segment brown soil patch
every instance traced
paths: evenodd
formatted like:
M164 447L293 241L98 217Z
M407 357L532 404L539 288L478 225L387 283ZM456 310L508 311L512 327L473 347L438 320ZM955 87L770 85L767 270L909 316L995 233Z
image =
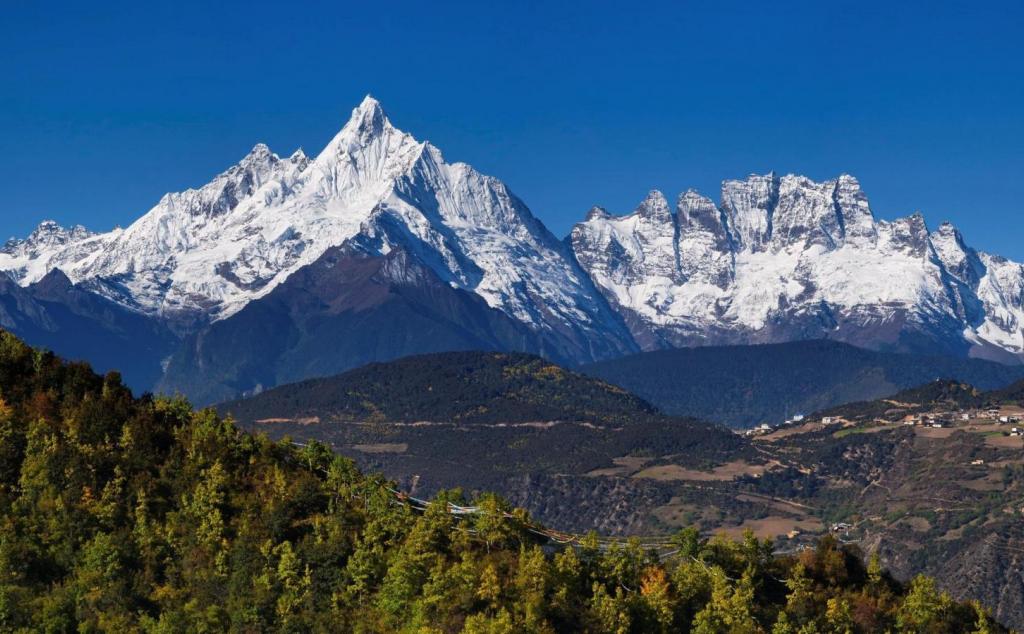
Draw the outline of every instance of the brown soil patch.
M883 402L893 405L896 407L905 408L917 407L920 404L914 403L910 403L897 401L892 399L882 399L882 403Z
M314 416L310 417L290 418L273 418L259 419L254 422L257 424L275 424L284 423L306 425L319 424L321 421L318 416Z
M585 475L592 476L628 476L641 469L652 458L629 456L613 458L614 467L601 468L590 471Z
M1005 460L1001 460L988 462L984 465L991 469L1002 469L1003 467L1017 465L1021 464L1022 460L1020 459L1007 459Z
M985 443L990 446L1000 448L1021 449L1024 445L1024 437L1016 436L1010 436L992 435L985 438Z
M748 528L759 538L773 538L787 534L794 530L805 532L818 532L824 529L823 524L815 518L798 519L779 516L770 516L760 519L752 519L746 520L738 526L724 527L715 532L722 533L734 539L741 536Z
M405 453L408 449L408 443L379 443L375 444L361 444L353 445L352 448L359 452L373 454L396 453Z
M819 422L810 422L799 426L782 429L763 435L753 437L753 441L762 441L771 442L791 436L822 430L825 426Z
M736 496L736 499L743 501L764 504L780 512L787 513L791 513L801 517L807 514L810 508L804 505L794 502L753 494L741 494Z
M636 478L644 478L662 481L687 480L696 481L729 481L741 475L760 475L770 468L777 465L774 461L764 465L752 465L744 460L737 460L720 465L709 471L702 471L691 469L687 469L678 465L661 465L648 467L632 476Z
M938 539L941 541L953 541L962 538L966 525L957 528L949 530L943 535Z
M914 426L915 434L920 437L934 439L945 439L950 437L957 429L949 427L939 428L934 428L919 426Z
M666 525L673 527L684 527L690 525L703 516L703 510L695 506L681 502L678 498L674 498L667 504L657 508L652 511L652 515Z
M987 477L975 480L965 481L960 482L961 486L968 489L981 492L990 491L997 491L1003 489L1002 478L997 476L996 478Z
M931 528L931 524L927 519L922 517L913 516L904 519L903 523L910 527L910 528L916 532L928 532Z

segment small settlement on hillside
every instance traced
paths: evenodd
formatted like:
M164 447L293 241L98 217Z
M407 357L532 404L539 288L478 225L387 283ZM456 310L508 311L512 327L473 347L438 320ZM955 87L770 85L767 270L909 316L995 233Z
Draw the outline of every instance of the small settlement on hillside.
M990 444L1007 447L1016 446L1016 442L998 439L1020 439L1019 443L1024 449L1024 407L1013 405L979 408L963 408L937 407L933 409L922 408L920 404L883 399L879 402L891 404L891 408L877 415L844 417L839 415L825 415L818 417L795 416L780 425L763 424L743 432L746 436L763 440L772 440L798 433L803 433L833 426L840 432L851 433L868 433L900 425L911 426L919 429L928 437L943 437L957 430L984 434L991 439Z

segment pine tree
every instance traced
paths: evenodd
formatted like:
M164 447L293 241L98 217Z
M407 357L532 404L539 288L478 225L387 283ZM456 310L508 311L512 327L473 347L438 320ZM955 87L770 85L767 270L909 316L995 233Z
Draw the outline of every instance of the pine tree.
M951 606L952 600L944 593L939 593L933 579L919 575L912 579L909 589L897 613L897 625L903 631L925 632L942 621Z
M694 618L692 630L693 634L718 634L722 632L729 632L733 634L755 634L763 630L753 617L754 601L754 594L751 577L744 575L733 588L721 568L712 571L712 589L710 601Z

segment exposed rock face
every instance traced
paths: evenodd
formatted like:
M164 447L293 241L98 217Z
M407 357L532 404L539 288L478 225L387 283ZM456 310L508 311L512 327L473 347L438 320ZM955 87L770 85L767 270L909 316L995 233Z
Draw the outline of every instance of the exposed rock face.
M182 391L198 403L209 404L244 395L259 393L262 389L313 377L329 376L374 361L385 361L414 354L460 350L528 351L554 358L566 358L578 353L567 338L536 331L485 303L478 295L453 287L404 249L396 248L384 256L368 254L357 245L351 244L328 250L318 261L300 270L265 297L187 338L168 364L158 389L165 392Z
M441 284L471 295L525 332L513 350L549 351L559 362L574 363L610 358L640 350L707 344L776 342L826 337L881 350L942 352L1019 363L1024 355L1024 270L1019 264L971 249L950 224L930 232L920 214L890 222L876 220L856 179L846 175L819 184L803 176L770 174L723 182L720 203L688 190L671 203L662 192L652 191L631 214L619 217L595 207L564 241L558 240L502 182L461 163L446 163L439 149L394 127L377 101L367 96L333 140L313 159L298 151L283 159L260 143L247 156L202 187L167 195L129 227L99 234L46 221L25 240L11 240L0 249L0 270L7 277L2 321L8 324L42 324L45 316L20 292L59 269L76 293L93 293L120 308L155 320L187 342L263 300L331 250L342 246L375 259L399 250ZM451 328L474 330L473 324L451 323ZM390 335L401 340L416 334L396 331ZM24 327L17 333L38 344Z
M260 143L239 163L200 188L166 195L155 207L126 229L96 236L78 228L69 232L47 222L27 242L9 244L0 255L0 270L8 270L20 284L34 283L54 268L61 268L71 280L138 311L167 318L183 315L209 321L225 319L267 294L301 268L318 260L325 251L353 239L380 256L399 246L408 250L449 285L479 295L487 304L534 329L578 338L583 358L635 350L631 337L562 243L549 232L502 182L461 163L446 163L438 149L394 127L377 101L368 96L352 113L350 120L314 160L299 151L283 160Z
M260 143L246 157L202 187L164 196L157 205L129 227L100 235L46 221L26 240L11 240L0 252L0 271L25 288L58 269L75 285L126 309L169 324L185 342L205 341L210 332L224 332L243 309L267 299L278 288L337 247L397 266L388 256L399 250L418 279L403 281L403 289L418 283L427 285L417 310L455 320L445 326L446 333L462 332L418 345L389 345L351 358L307 363L308 368L343 369L354 364L447 345L544 352L566 363L605 358L639 350L626 327L579 266L567 245L549 232L502 182L461 163L447 164L438 149L394 127L377 101L367 96L320 154L311 160L300 150L285 160ZM170 364L183 383L166 378L159 385L173 391L204 376L216 382L226 377L207 373L211 365L188 369ZM397 343L429 335L409 329L414 321L386 320L395 330L380 335ZM474 306L472 319L464 312L447 310L451 297L440 298L431 290L437 282ZM504 324L500 330L517 336L480 333L476 320L483 311ZM256 374L237 378L237 388L245 392L261 382ZM355 268L346 279L358 279L364 268L353 258L341 263ZM220 347L224 355L246 357L250 351ZM329 356L337 353L312 344L311 354ZM671 216L665 203L650 212ZM314 317L322 306L304 306ZM353 332L339 332L331 337L358 336ZM325 304L335 304L342 299L325 297ZM174 359L191 358L184 349ZM440 299L442 305L430 305L428 298ZM280 376L307 378L286 372Z
M578 260L611 303L618 309L643 348L718 343L759 343L827 337L878 349L942 352L1018 361L1024 354L1020 292L1024 278L1020 265L972 250L948 222L930 234L921 213L889 222L876 220L856 179L847 175L820 184L801 176L768 174L723 182L720 206L691 190L681 195L674 214L641 213L651 206L651 196L632 215L591 214L573 229L570 240Z

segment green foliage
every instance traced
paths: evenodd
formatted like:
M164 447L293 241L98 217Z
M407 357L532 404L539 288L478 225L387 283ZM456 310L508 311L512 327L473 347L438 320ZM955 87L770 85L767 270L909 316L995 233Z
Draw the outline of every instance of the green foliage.
M679 533L676 554L660 560L634 540L607 549L592 535L578 547L554 551L533 532L531 519L492 494L473 501L482 511L462 518L449 513L448 503L467 504L457 492L443 492L424 512L413 512L379 478L361 475L351 462L316 444L300 447L245 434L210 411L194 412L180 399L133 398L117 376L97 377L85 366L60 362L0 332L0 631L105 632L555 632L870 632L898 627L905 631L1001 631L979 607L960 604L937 592L931 580L915 579L908 593L829 539L796 558L774 557L768 545L748 534L742 542L703 538L693 529ZM541 372L543 380L566 381L564 374Z

